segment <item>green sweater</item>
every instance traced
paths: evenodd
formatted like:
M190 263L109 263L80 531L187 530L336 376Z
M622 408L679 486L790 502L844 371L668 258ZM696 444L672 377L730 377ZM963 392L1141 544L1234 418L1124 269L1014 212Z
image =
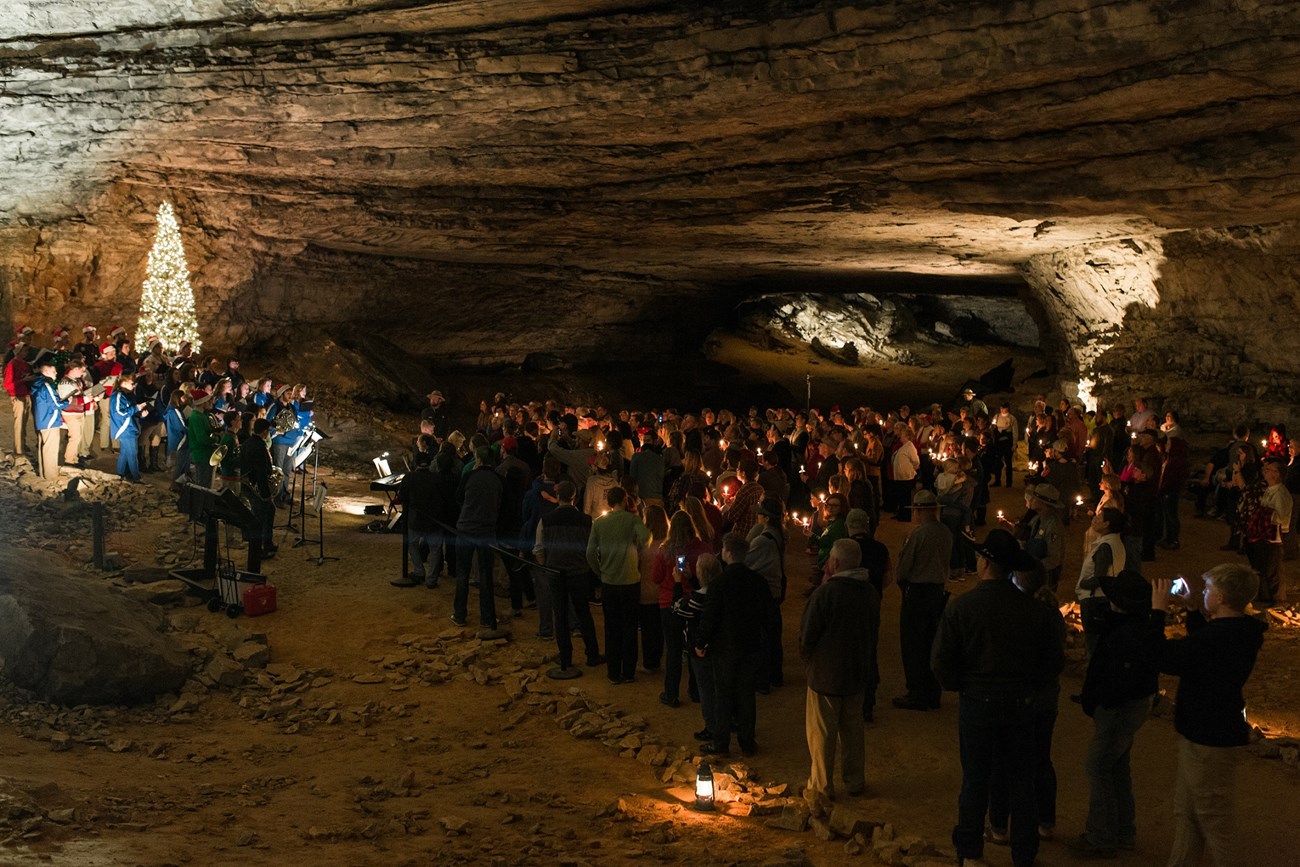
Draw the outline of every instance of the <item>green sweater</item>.
M213 432L208 415L204 411L196 410L191 413L187 422L188 433L187 442L192 462L196 464L200 462L206 463L214 452L219 440L220 432Z
M640 548L649 542L651 535L644 523L634 514L618 508L599 518L593 523L586 551L586 559L592 570L598 574L602 583L616 585L639 584L638 552Z

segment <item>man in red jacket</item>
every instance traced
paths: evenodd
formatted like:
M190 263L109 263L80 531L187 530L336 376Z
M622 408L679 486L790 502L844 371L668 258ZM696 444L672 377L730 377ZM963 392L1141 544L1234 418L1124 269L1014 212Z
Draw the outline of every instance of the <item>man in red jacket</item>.
M13 355L4 368L4 388L10 397L13 415L14 451L16 457L20 457L24 451L24 422L30 410L30 383L31 369L26 359L27 345L25 337L20 333L19 338L9 344Z
M116 347L111 343L104 343L100 348L101 357L93 366L93 379L106 387L104 393L98 400L98 407L100 422L100 441L99 446L102 451L116 451L110 447L109 403L118 378L122 373L122 367L116 360Z

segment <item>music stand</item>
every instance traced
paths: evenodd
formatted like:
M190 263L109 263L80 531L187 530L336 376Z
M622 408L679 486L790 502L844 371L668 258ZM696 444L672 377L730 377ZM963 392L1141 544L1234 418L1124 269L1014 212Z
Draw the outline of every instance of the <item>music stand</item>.
M317 487L313 499L313 504L318 520L318 536L315 540L304 538L295 543L295 547L301 544L315 542L318 546L318 554L314 557L310 555L306 559L316 561L316 565L320 566L326 561L337 561L341 558L324 555L323 540L323 515L325 501L328 495L327 484L321 483Z

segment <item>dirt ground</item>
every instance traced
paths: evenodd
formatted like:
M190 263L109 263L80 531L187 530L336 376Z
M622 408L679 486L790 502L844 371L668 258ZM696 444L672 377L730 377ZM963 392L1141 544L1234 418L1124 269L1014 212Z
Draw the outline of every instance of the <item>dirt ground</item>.
M624 749L572 735L556 720L579 696L669 752L694 745L690 734L701 725L696 704L671 709L659 704L660 682L645 674L633 685L611 686L598 669L565 684L538 677L555 645L536 638L536 611L511 622L515 638L505 646L477 648L448 624L452 587L397 589L388 585L401 569L399 536L363 533L362 505L381 502L362 477L323 470L328 489L324 551L341 559L320 565L284 531L279 555L264 570L279 590L279 611L238 625L267 635L275 676L244 687L199 691L196 709L173 714L125 712L96 715L96 736L55 751L36 718L0 727L0 808L20 793L61 818L41 825L39 835L0 848L0 865L52 864L79 867L245 864L252 865L596 864L641 861L696 864L875 863L870 852L853 858L836 842L770 827L762 817L696 813L686 807L690 790ZM898 593L892 589L884 598L878 719L868 730L868 794L850 802L863 815L931 841L947 855L959 781L955 695L933 714L894 710L887 701L904 689L898 649ZM799 791L807 774L803 675L794 649L808 564L799 544L791 544L787 567L793 587L785 606L786 686L759 698L759 755L744 762L758 780ZM1238 810L1243 865L1300 865L1300 769L1251 754L1243 757ZM1139 827L1138 851L1121 855L1120 864L1162 864L1170 846L1175 737L1168 711L1141 728L1133 756ZM1249 718L1274 736L1300 737L1299 631L1274 627L1269 633L1247 693ZM1054 755L1060 782L1058 840L1043 845L1040 864L1072 863L1062 841L1082 829L1088 791L1082 768L1091 722L1065 698L1081 686L1078 670L1066 674ZM1223 560L1224 525L1186 518L1183 550L1161 553L1150 574L1199 571ZM175 530L182 520L167 507L150 525L111 541L129 563L151 565L153 530ZM450 657L446 647L470 647L479 661L421 678ZM270 701L314 711L302 725L264 711ZM1084 522L1074 521L1065 575L1078 569ZM1015 514L1021 505L1015 489L998 488L991 508ZM897 554L907 528L887 519L880 537ZM185 610L216 631L224 616L193 607ZM1010 864L1008 850L989 846L989 864ZM172 504L160 479L149 476L161 503ZM21 718L25 710L9 706L5 718Z

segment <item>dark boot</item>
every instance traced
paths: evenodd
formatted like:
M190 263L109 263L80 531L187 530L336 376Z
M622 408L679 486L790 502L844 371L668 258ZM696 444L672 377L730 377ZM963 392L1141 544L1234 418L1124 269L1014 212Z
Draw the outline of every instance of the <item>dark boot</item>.
M158 459L160 447L151 445L149 448L149 470L153 472L161 472L164 468L159 466Z

